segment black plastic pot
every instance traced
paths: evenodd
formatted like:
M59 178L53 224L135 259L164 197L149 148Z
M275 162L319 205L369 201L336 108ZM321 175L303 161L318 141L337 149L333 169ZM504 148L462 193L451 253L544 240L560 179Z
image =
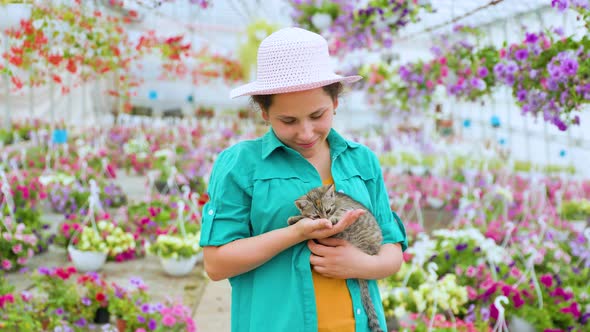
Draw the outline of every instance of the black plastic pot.
M107 308L101 307L99 308L98 308L95 314L94 323L99 324L106 324L110 322L110 314Z

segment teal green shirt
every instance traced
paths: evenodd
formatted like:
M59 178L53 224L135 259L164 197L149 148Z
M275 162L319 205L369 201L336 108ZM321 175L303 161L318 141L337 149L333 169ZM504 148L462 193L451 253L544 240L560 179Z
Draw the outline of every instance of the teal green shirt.
M212 169L208 190L210 200L203 208L200 246L220 246L238 239L254 236L287 226L287 218L299 213L293 201L311 189L322 185L322 179L314 167L296 151L283 144L271 130L261 138L241 142L220 153ZM233 332L317 332L317 322L314 291L310 263L310 252L305 241L285 250L261 266L249 272L230 278L232 289L231 323ZM391 209L380 166L374 153L361 144L346 140L332 129L328 136L332 161L331 171L337 189L342 191L361 203L373 213L381 226L385 243L401 243L403 251L407 248L405 229L400 219ZM347 283L352 300L357 332L369 332L367 318L362 305L359 286L355 279L348 279ZM383 329L386 330L384 314L376 281L369 281L370 291Z

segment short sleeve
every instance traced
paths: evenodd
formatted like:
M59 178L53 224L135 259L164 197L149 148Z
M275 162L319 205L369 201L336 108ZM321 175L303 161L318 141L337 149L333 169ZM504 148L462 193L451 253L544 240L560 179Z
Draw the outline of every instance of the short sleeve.
M248 192L248 176L244 167L236 167L240 162L239 154L231 150L226 150L220 154L214 164L209 181L208 189L209 201L203 206L200 245L204 246L220 246L239 239L251 236L250 217L251 197Z
M376 157L375 156L376 180L374 185L375 195L375 209L374 214L382 229L383 235L383 243L400 243L404 252L407 249L408 245L405 227L397 214L391 210L388 193L384 182L381 168Z

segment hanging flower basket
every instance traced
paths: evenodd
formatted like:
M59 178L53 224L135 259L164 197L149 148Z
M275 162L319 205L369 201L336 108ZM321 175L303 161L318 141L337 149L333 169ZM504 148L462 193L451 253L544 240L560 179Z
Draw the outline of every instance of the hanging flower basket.
M167 274L173 276L182 276L191 272L200 256L202 249L199 245L200 231L196 233L187 233L184 226L184 221L183 217L185 205L183 201L177 203L179 212L177 221L179 226L180 234L162 234L158 236L154 244L149 247L148 251L153 254L159 257L162 267Z

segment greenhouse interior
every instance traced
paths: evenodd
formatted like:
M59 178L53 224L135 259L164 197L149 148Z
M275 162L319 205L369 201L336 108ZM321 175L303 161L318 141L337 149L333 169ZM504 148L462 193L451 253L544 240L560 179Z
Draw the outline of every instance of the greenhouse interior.
M0 185L0 331L114 331L287 332L466 331L557 332L590 331L590 55L590 0L86 0L0 1Z

